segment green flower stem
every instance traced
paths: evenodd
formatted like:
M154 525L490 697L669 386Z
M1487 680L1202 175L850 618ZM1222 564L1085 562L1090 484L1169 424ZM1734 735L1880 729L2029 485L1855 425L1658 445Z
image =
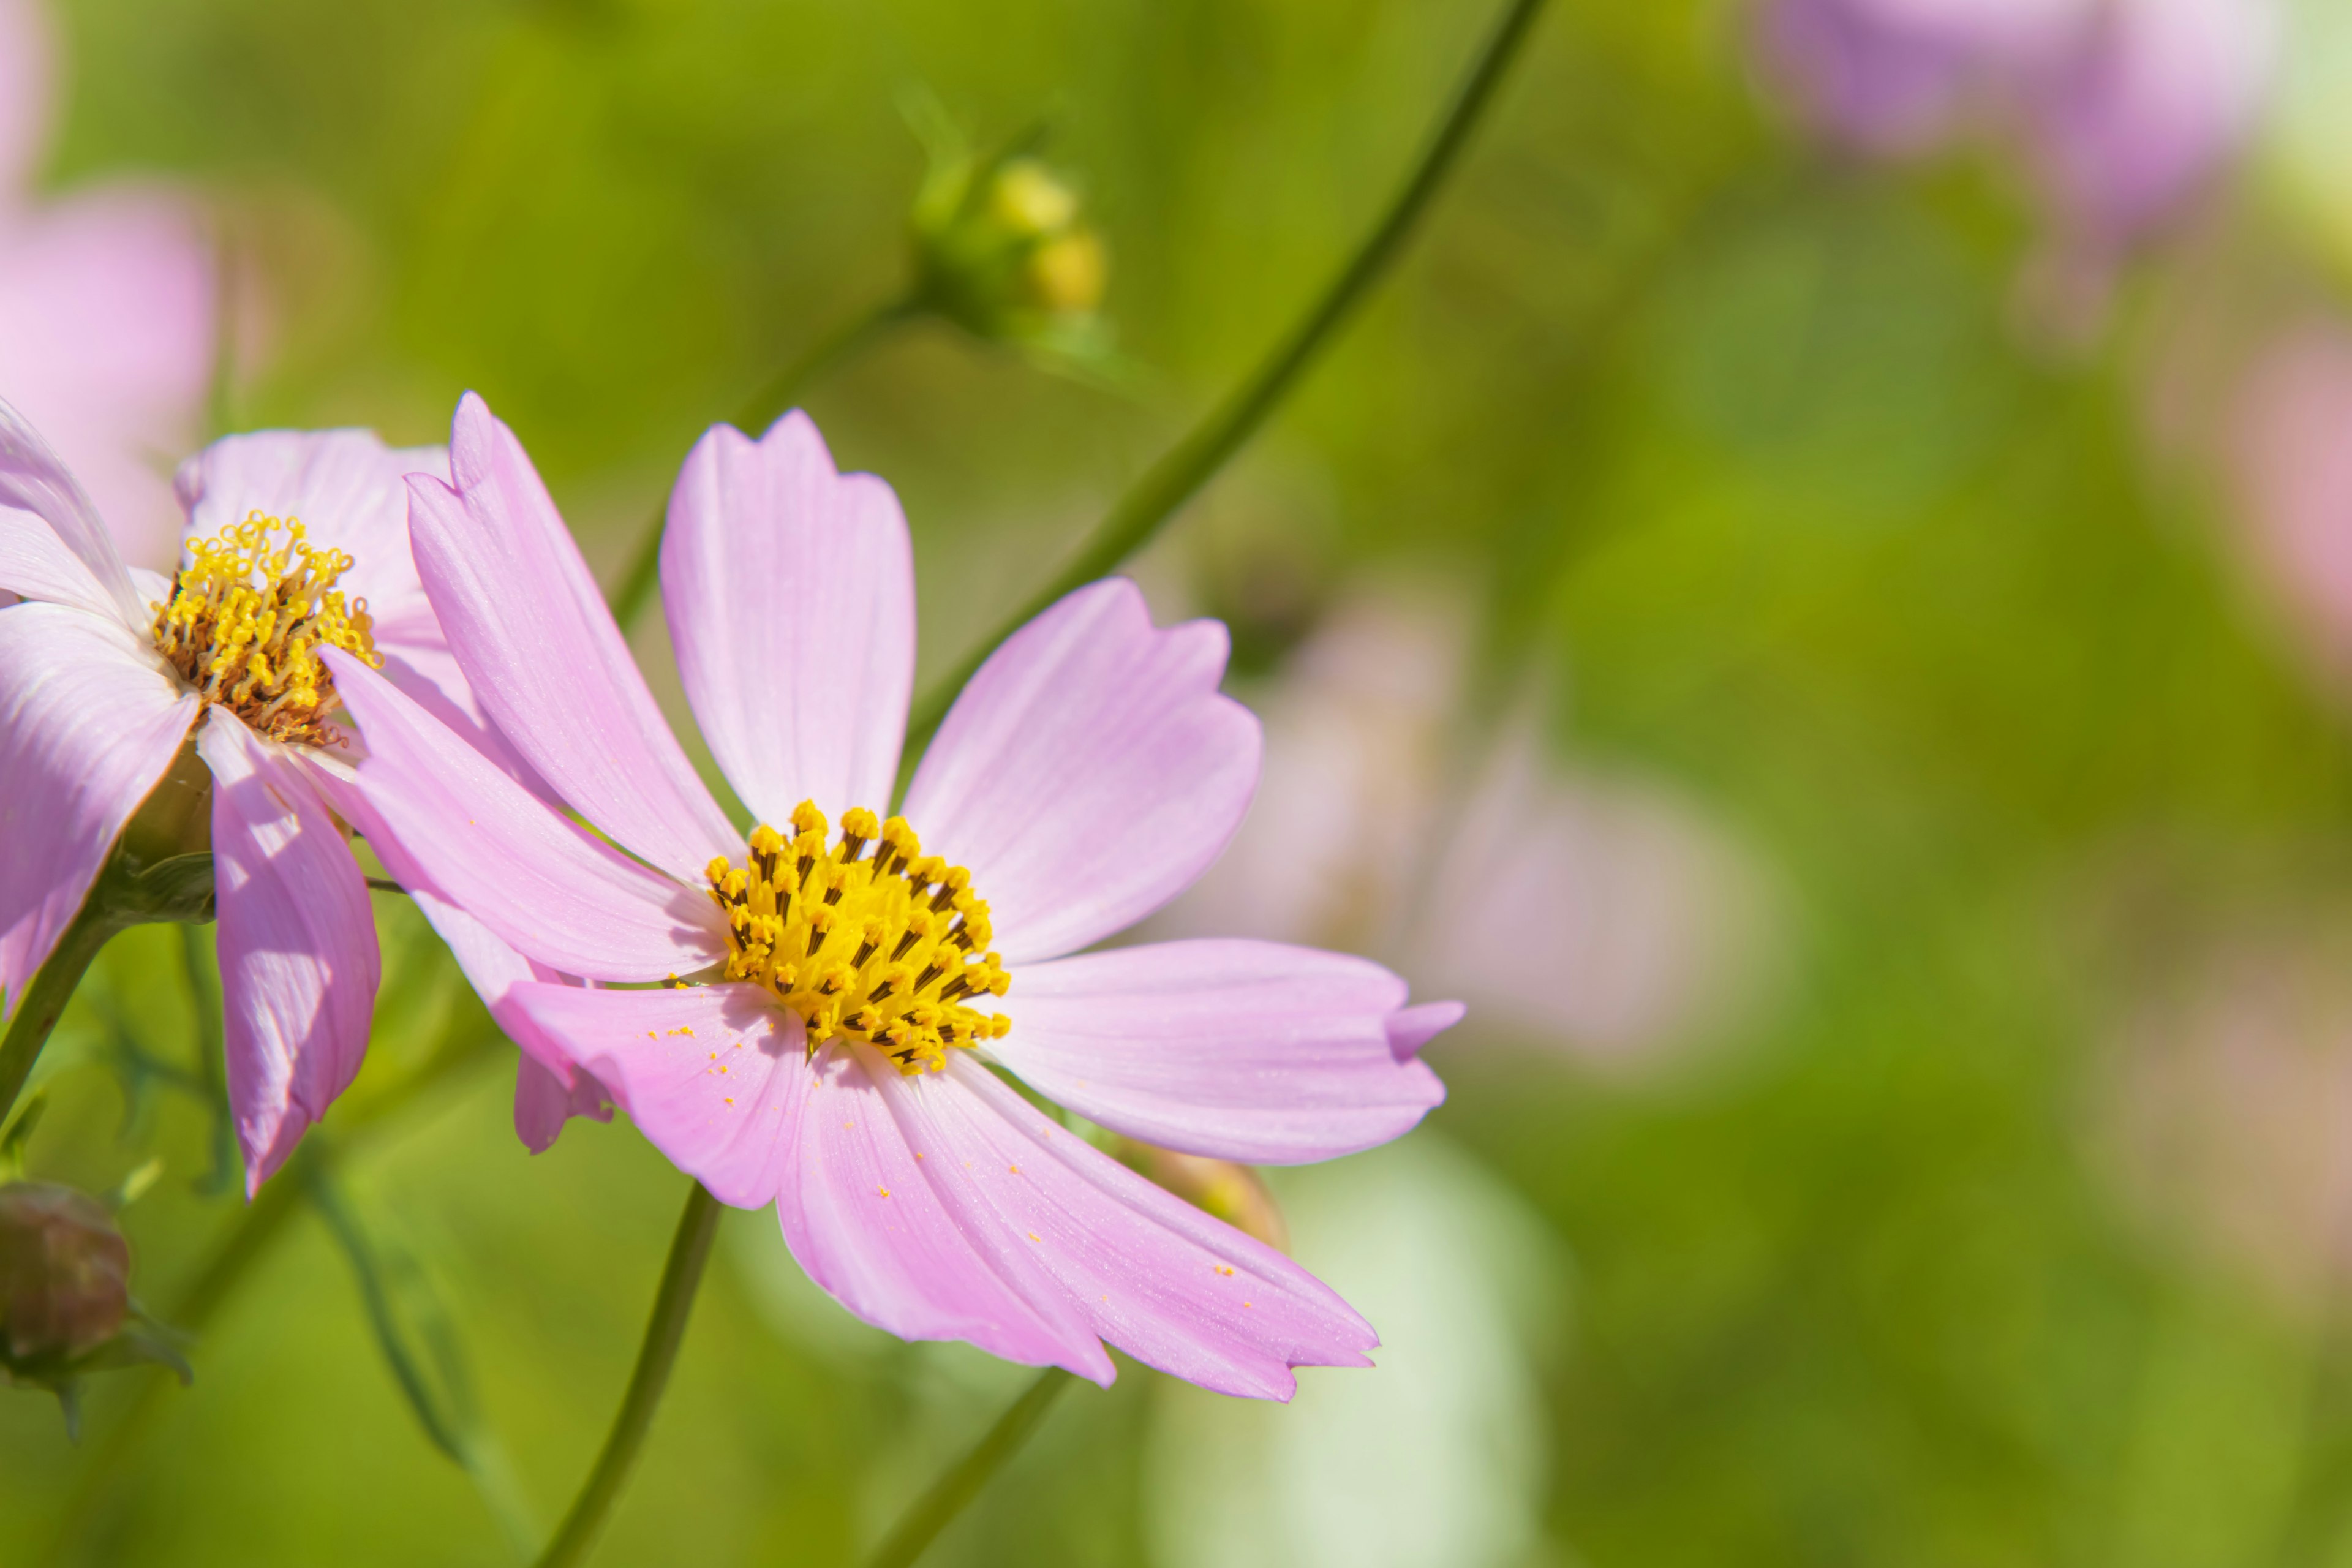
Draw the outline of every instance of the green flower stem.
M173 1328L200 1338L217 1311L262 1260L268 1257L308 1196L307 1163L314 1156L308 1144L226 1227L222 1240L182 1292L166 1306L162 1318ZM160 1415L167 1379L149 1378L142 1380L126 1411L110 1426L84 1468L56 1524L50 1560L60 1562L104 1502L115 1479ZM340 1152L347 1162L401 1111L462 1070L488 1060L504 1037L492 1026L450 1039L422 1067L383 1092L335 1114L341 1139Z
M844 322L813 344L740 407L730 423L756 438L793 404L807 384L874 343L892 329L926 309L919 297L910 294L890 300ZM641 616L658 582L660 547L667 518L667 500L654 510L610 603L615 619L625 631Z
M116 929L95 889L19 998L12 998L15 1012L0 1042L0 1126L5 1125L43 1048L92 961Z
M1047 1367L964 1458L935 1483L869 1558L868 1568L911 1568L944 1528L953 1521L1003 1466L1023 1447L1065 1387L1073 1381L1073 1375L1060 1367Z
M717 1231L723 1207L698 1182L691 1189L679 1221L635 1366L620 1408L593 1470L556 1534L539 1561L540 1568L564 1568L585 1560L637 1456L670 1374Z
M1000 643L1065 595L1109 574L1139 549L1248 441L1390 265L1442 185L1523 45L1546 0L1510 0L1412 170L1374 227L1322 295L1246 380L1120 497L1064 570L924 694L910 714L907 753L912 757L936 729L964 684Z

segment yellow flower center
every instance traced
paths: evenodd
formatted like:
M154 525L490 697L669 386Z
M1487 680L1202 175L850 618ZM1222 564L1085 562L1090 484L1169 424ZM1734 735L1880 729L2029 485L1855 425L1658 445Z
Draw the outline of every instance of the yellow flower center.
M311 548L299 520L271 518L257 510L214 539L189 539L193 562L175 574L169 602L152 605L155 647L207 702L223 705L255 730L279 741L314 745L340 743L325 719L338 705L331 675L317 654L321 647L341 647L373 667L379 666L364 598L347 602L333 585L354 563L343 552ZM273 550L272 539L282 532L286 542Z
M718 857L706 868L712 897L728 918L730 952L724 967L727 978L759 983L804 1020L809 1052L837 1035L873 1044L908 1075L944 1068L947 1050L1005 1036L1011 1020L1002 1014L982 1015L965 1003L1006 993L1009 982L996 953L985 951L992 935L986 904L971 892L968 870L921 854L917 837L902 817L883 823L864 807L844 813L838 840L828 846L825 816L811 801L792 813L792 838L763 824L750 836L750 854L741 865Z

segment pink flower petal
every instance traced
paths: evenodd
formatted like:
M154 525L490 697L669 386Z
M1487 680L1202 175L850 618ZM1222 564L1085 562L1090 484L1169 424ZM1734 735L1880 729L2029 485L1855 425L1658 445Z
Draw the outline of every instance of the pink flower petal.
M135 598L125 566L84 492L43 439L15 408L0 402L0 586L29 598L74 606L134 629L145 627L151 616Z
M376 650L383 661L379 671L390 683L531 794L560 808L562 803L490 721L450 650L439 639L437 623L432 626L430 639L376 637Z
M115 184L43 205L0 229L0 363L7 396L71 468L125 560L166 568L178 552L182 516L172 493L167 467L193 444L213 361L215 307L212 256L193 202L163 188Z
M1381 966L1361 958L1263 942L1213 939L1120 948L1017 969L1002 1007L1015 1022L1010 1036L990 1046L990 1054L1047 1098L1108 1127L1155 1144L1212 1157L1263 1163L1302 1163L1360 1152L1405 1133L1445 1097L1435 1073L1391 1044L1391 1024L1431 1010L1404 1010L1406 983Z
M685 689L714 756L755 816L781 825L800 800L813 799L832 816L858 805L887 813L915 668L915 601L910 544L904 517L888 485L868 474L838 475L814 423L796 410L782 418L756 445L729 425L713 426L688 454L672 497L661 558L665 605Z
M340 830L301 765L283 750L260 740L224 710L215 709L200 731L197 747L214 778L212 818L229 1098L247 1167L248 1196L289 1157L301 1134L352 1080L365 1053L381 967L374 926L363 879Z
M614 1105L603 1085L589 1073L575 1070L570 1086L530 1055L519 1055L513 1121L519 1138L533 1154L550 1149L572 1117L586 1116L602 1122L610 1122Z
M794 1123L807 1079L801 1021L755 985L724 984L636 991L593 991L561 985L521 984L510 993L524 1014L578 1066L597 1077L650 1142L723 1202L747 1209L772 1202L785 1181Z
M337 649L324 652L341 695L367 745L354 784L336 792L337 807L372 838L391 837L446 899L471 913L503 941L562 973L600 980L645 981L702 969L725 954L724 930L709 900L617 852L561 816L365 666Z
M152 650L112 618L57 605L28 603L0 610L0 1013L9 1012L79 910L122 828L175 758L196 715L200 700L163 672Z
M1033 962L1076 951L1150 914L1197 878L1222 850L1245 812L1257 778L1262 741L1255 717L1217 690L1229 647L1223 626L1207 620L1156 630L1139 590L1122 578L1076 590L1008 639L965 687L917 772L903 809L927 851L970 868L973 887L991 905L998 946L1008 963Z
M455 485L412 477L410 522L415 563L461 668L492 719L530 766L590 822L648 862L697 884L712 857L741 855L741 841L694 773L656 705L576 547L520 444L470 392L456 411L450 449Z
M1288 1399L1297 1365L1366 1365L1377 1335L1333 1291L1280 1254L1160 1189L1044 1115L967 1053L955 1052L943 1073L911 1079L885 1073L879 1087L915 1146L929 1155L922 1168L975 1245L1024 1244L1098 1336L1139 1361L1213 1390L1243 1396Z
M370 839L376 853L449 950L499 1027L521 1051L514 1112L518 1135L534 1154L550 1148L571 1115L589 1115L601 1121L610 1120L609 1097L593 1077L575 1068L563 1048L542 1032L512 997L515 986L537 983L564 983L564 975L523 955L437 891L427 874L388 833Z
M1107 1387L1116 1372L1079 1310L1024 1241L997 1226L974 1227L956 1207L961 1154L906 1107L900 1075L871 1049L838 1043L824 1047L810 1068L799 1121L795 1158L777 1210L787 1245L812 1279L861 1319L908 1340L964 1340L1008 1360L1032 1365L1058 1364Z
M188 533L208 538L257 512L278 519L299 519L313 548L340 550L353 559L340 585L351 595L363 597L380 628L421 620L420 631L437 643L437 629L413 561L408 538L406 474L424 473L445 480L449 471L446 451L441 447L390 448L371 430L351 428L322 431L270 430L224 437L180 465L174 489L188 515Z

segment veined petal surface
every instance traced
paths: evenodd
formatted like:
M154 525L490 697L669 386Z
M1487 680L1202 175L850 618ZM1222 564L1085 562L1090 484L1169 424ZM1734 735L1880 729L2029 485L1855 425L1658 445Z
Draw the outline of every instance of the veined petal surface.
M510 995L534 1026L574 1063L601 1081L651 1142L723 1202L738 1207L760 1207L773 1200L782 1187L807 1073L801 1021L757 986L726 984L629 991L596 991L536 983L515 986Z
M412 476L410 525L415 561L447 640L478 698L516 750L567 803L632 853L685 880L698 883L711 858L741 854L740 839L695 773L648 691L579 551L520 442L475 394L460 400L449 448L454 484Z
M37 601L0 609L0 1007L9 1012L77 913L125 825L173 762L197 714L200 700L164 673L149 646L113 617Z
M871 474L839 475L813 421L793 410L756 443L728 425L712 427L688 455L671 498L661 557L664 602L684 688L714 756L755 816L781 825L802 799L812 799L832 817L857 805L886 811L894 784L914 674L916 608L910 541L903 514L890 487Z
M974 1245L1024 1247L1097 1336L1149 1365L1216 1391L1286 1401L1297 1386L1291 1369L1300 1365L1366 1365L1377 1335L1337 1294L1282 1255L1159 1188L1046 1117L967 1053L956 1052L942 1073L908 1078L887 1072L878 1085L915 1148L929 1155L921 1167Z
M541 801L373 671L337 648L323 654L367 748L354 784L337 794L338 805L372 837L391 837L446 899L467 911L509 945L563 973L598 980L645 981L693 972L718 961L726 952L724 930L709 899L602 843Z
M1395 1048L1389 1024L1404 1011L1404 981L1369 960L1300 947L1248 940L1201 940L1120 948L1018 968L999 1007L1014 1019L1010 1036L989 1044L989 1054L1048 1098L1097 1122L1149 1142L1197 1154L1257 1163L1303 1163L1360 1152L1402 1135L1444 1098L1444 1085L1425 1064Z
M778 1200L778 1215L788 1247L814 1281L863 1320L908 1340L963 1340L1007 1360L1032 1365L1057 1364L1104 1386L1115 1380L1115 1370L1079 1309L1023 1240L999 1226L974 1226L959 1207L962 1162L988 1154L953 1144L922 1117L908 1115L899 1072L871 1048L836 1040L811 1063L786 1188Z
M990 902L998 946L1007 963L1030 963L1076 951L1147 916L1196 879L1221 852L1244 814L1257 780L1262 739L1255 716L1218 691L1229 647L1224 627L1208 620L1156 629L1139 590L1126 579L1109 579L1073 592L1021 629L989 658L961 694L917 771L903 808L927 851L970 868L973 887Z
M251 1194L290 1155L302 1132L321 1116L356 1074L365 1052L380 973L380 956L365 882L344 837L301 763L284 749L257 738L226 710L215 708L199 731L198 749L214 779L212 818L228 1092Z
M0 587L27 598L74 606L135 630L148 625L149 612L137 601L122 560L79 484L19 411L0 401Z

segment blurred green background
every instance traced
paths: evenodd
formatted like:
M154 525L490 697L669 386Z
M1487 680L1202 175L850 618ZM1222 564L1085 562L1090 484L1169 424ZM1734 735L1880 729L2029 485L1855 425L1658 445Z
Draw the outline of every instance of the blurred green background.
M2222 1092L2174 1094L2148 1135L2139 1078L2230 953L2296 973L2293 1059L2352 1053L2333 976L2352 933L2352 743L2342 706L2249 567L2200 430L2219 417L2179 343L2249 300L2333 301L2346 227L2267 142L2189 235L2132 257L2088 331L2037 331L2018 303L2039 217L2001 158L1961 153L1888 168L1822 148L1761 88L1739 11L1704 0L1556 0L1466 161L1399 269L1265 434L1138 567L1165 617L1192 606L1235 619L1241 695L1271 689L1328 607L1373 578L1469 607L1460 721L1475 731L1538 677L1556 764L1637 773L1697 803L1767 875L1777 979L1672 1072L1604 1073L1486 1031L1432 1048L1453 1095L1427 1127L1530 1217L1555 1279L1524 1383L1539 1421L1524 1563L1568 1564L2352 1564L2352 1251L2341 1079L2312 1068L2275 1128ZM836 458L897 486L916 534L926 671L951 663L1297 313L1383 201L1491 18L1460 0L548 1L63 0L69 70L46 186L139 170L197 192L247 304L221 412L228 426L369 424L399 443L438 440L459 391L478 388L521 437L608 580L692 438L798 352L899 283L923 151L899 106L928 92L983 146L1040 121L1108 245L1115 367L1076 375L932 322L907 328L808 391ZM302 1209L192 1350L194 1385L163 1391L142 1442L110 1447L146 1372L92 1385L79 1448L43 1394L0 1395L0 1562L38 1562L72 1510L65 1563L512 1562L477 1488L428 1444L384 1364L342 1252ZM619 1396L685 1180L624 1127L578 1123L543 1157L515 1143L505 1050L385 1121L341 1173L425 1317L462 1337L482 1416L542 1525L570 1499ZM848 1562L1022 1384L975 1352L877 1345L792 1293L771 1216L733 1214L660 1421L600 1562ZM236 1197L205 1192L210 1123L191 1097L156 1089L133 1117L118 1037L181 1065L198 1048L173 932L122 937L51 1053L32 1173L104 1190L156 1151L164 1174L127 1213L141 1298L163 1316L237 1215ZM938 1553L937 1563L1169 1563L1176 1390L1130 1363L1108 1394L1080 1386ZM380 1044L330 1133L480 1015L408 912L380 900L388 962ZM2291 104L2352 93L2303 61L2280 89ZM2217 1205L2278 1221L2263 1247L2212 1216Z

